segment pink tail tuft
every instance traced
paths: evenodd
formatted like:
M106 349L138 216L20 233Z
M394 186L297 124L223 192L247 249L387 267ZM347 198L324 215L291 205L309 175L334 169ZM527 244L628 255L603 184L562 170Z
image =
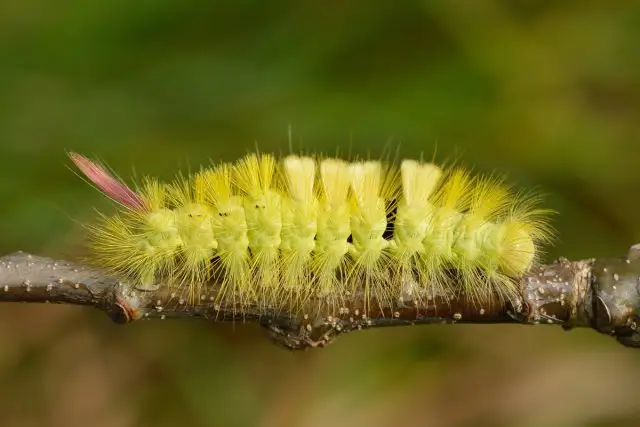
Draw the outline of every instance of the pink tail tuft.
M124 206L134 210L145 210L145 205L141 198L125 184L118 180L102 167L96 163L81 155L73 152L69 154L71 159L79 169L83 172L86 177L105 193L108 197Z

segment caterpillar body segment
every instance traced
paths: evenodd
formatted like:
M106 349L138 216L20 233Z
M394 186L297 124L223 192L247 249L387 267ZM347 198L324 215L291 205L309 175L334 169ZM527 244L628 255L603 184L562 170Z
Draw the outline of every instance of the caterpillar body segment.
M461 168L447 170L436 164L404 159L398 166L371 160L346 161L342 159L292 155L279 159L269 154L252 153L235 162L215 165L167 184L148 178L134 192L94 162L74 153L71 158L97 187L119 204L114 215L101 214L98 222L89 226L91 259L99 266L124 277L144 291L159 285L186 289L192 303L201 297L202 285L214 280L220 286L214 302L226 307L258 306L265 310L309 310L309 304L338 306L352 293L363 293L366 313L376 315L375 306L387 306L410 292L419 305L432 295L447 299L461 294L480 304L517 296L517 280L539 260L540 246L554 235L548 221L550 211L538 208L538 197L516 192L497 178L473 175Z
M196 175L195 179L204 190L204 201L213 208L212 223L212 232L217 242L217 248L211 267L213 276L220 278L220 291L215 302L220 303L230 297L241 304L255 297L251 280L250 268L251 262L249 247L248 227L245 214L243 197L234 193L232 182L233 167L228 164L222 164L213 169L207 169Z
M281 286L287 289L295 296L305 299L310 293L312 260L315 247L315 237L317 233L318 201L315 190L316 170L315 158L291 156L284 159L282 167L287 191L282 206L282 240L280 248L282 261L281 272Z
M348 264L348 253L351 245L348 241L351 235L351 206L349 198L350 184L349 164L341 159L329 159L321 160L319 168L319 183L318 187L319 200L316 237L312 263L313 280L312 285L318 296L330 306L339 305L347 287L345 280L348 276L346 269Z
M252 282L252 289L261 288L259 295L263 305L274 305L279 300L278 295L280 288L280 248L282 240L282 194L278 191L276 170L277 164L276 158L268 154L250 154L239 161L234 168L234 182L239 193L243 198L243 206L247 228L247 233L251 255L251 267L249 272Z
M347 283L350 291L354 292L359 288L363 289L365 300L365 312L372 298L376 298L386 304L391 303L393 289L389 285L392 262L391 249L392 241L385 238L385 233L389 224L388 219L392 212L396 201L396 191L400 184L397 180L385 180L386 176L381 163L376 161L363 161L350 164L349 169L351 192L351 209L350 214L351 236L352 242L349 246L349 253L351 257L351 267L348 273L349 279Z
M443 272L432 269L437 265L434 254L427 253L429 249L427 235L432 228L437 210L433 195L440 182L443 172L439 166L429 163L422 163L412 160L406 160L401 163L402 197L397 208L394 225L393 252L398 261L396 265L396 276L397 286L406 291L410 291L413 283L430 283L432 288L442 292L442 285L446 282L439 275ZM419 293L413 297L420 297Z

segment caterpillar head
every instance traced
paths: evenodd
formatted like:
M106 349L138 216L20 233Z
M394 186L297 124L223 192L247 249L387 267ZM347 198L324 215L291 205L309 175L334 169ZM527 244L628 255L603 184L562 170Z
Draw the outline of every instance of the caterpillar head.
M530 232L526 229L529 228L524 224L515 221L505 223L500 226L501 241L499 245L499 249L501 261L501 269L504 274L511 277L518 277L527 272L531 267L535 261L537 252L535 243Z

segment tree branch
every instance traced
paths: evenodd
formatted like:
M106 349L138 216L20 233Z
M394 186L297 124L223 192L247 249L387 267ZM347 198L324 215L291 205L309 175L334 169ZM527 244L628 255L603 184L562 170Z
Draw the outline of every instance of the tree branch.
M162 287L152 293L136 290L101 271L84 265L17 252L0 258L0 302L45 302L92 306L106 312L114 322L122 324L142 319L161 319L177 317L197 317L218 321L257 321L269 331L269 336L278 344L290 349L301 349L324 346L340 335L357 330L385 326L454 323L510 323L559 325L568 330L577 327L587 327L612 336L625 346L640 348L640 245L632 246L627 257L612 259L594 259L575 261L560 259L551 264L538 266L520 279L520 297L516 300L483 307L473 304L463 296L450 300L436 295L420 303L408 295L386 306L372 306L370 312L380 312L379 316L367 318L364 314L365 300L357 294L339 308L331 309L327 306L299 315L281 312L266 313L260 307L221 307L215 303L219 289L215 282L206 287L197 304L188 304L182 296Z

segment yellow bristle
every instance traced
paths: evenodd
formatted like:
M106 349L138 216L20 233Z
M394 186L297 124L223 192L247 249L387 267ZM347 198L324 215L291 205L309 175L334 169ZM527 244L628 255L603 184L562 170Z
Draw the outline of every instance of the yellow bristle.
M349 164L343 160L337 159L324 159L321 163L321 179L324 199L327 204L336 205L344 204L346 202L350 186Z
M250 249L252 256L252 275L256 282L256 286L262 287L263 299L266 303L272 304L276 303L276 297L281 290L279 286L280 276L279 249L281 243L282 221L282 201L277 189L272 187L276 170L276 162L274 157L270 155L249 154L235 165L234 182L238 189L244 197L244 208Z
M421 285L431 292L445 297L455 293L453 282L448 272L456 261L455 254L453 249L457 239L457 230L460 222L464 216L462 212L468 209L472 184L472 180L468 172L460 167L449 172L442 177L443 182L432 197L433 207L429 215L425 238L423 240L424 249L418 253L416 263Z
M221 278L221 289L216 298L216 302L230 301L234 307L237 303L241 304L255 296L255 290L252 286L249 269L250 261L248 232L242 197L234 194L232 184L232 166L228 164L222 164L213 169L202 171L199 177L205 190L205 200L213 207L212 228L218 244L213 269L215 275Z
M368 307L371 298L382 299L388 299L392 291L387 285L389 270L391 263L391 259L388 249L391 243L383 237L387 227L387 208L385 199L381 197L382 167L380 163L375 161L351 163L349 168L351 188L353 197L350 222L352 234L352 243L348 249L354 261L350 273L351 290L359 286L364 286L365 301Z
M492 233L495 228L494 221L503 217L511 195L506 187L496 180L489 178L484 178L476 181L469 191L469 207L457 227L457 238L453 248L459 259L458 261L462 267L475 268L482 257L486 258L486 251L492 248L485 245L488 234Z
M183 285L188 287L190 292L189 298L195 300L199 298L200 289L209 279L211 275L211 266L210 262L214 255L217 244L212 227L212 208L205 203L205 195L200 181L191 176L186 178L178 177L172 185L168 186L168 193L175 216L175 223L182 242L177 254L179 266L176 271L177 280Z
M111 217L104 217L94 226L89 226L89 244L92 251L90 259L98 266L122 275L135 283L136 288L143 290L152 290L156 288L158 276L162 276L163 269L172 258L165 250L167 245L160 247L154 244L157 242L149 238L149 234L144 232L145 224L140 217L128 216L124 213L120 215L115 215Z
M535 242L527 228L527 224L512 221L501 224L500 236L502 241L497 245L499 260L499 264L501 272L508 276L517 277L527 271L532 265L535 260L536 252Z
M164 209L167 202L167 192L165 186L156 179L145 176L140 192L143 200L148 212Z
M420 254L424 254L425 248L423 242L426 236L430 221L433 215L434 209L431 198L442 176L442 170L434 164L417 162L412 160L404 160L401 165L402 191L402 199L398 206L394 224L394 253L397 258L395 262L397 273L397 280L400 286L405 288L415 280L421 283L430 282L432 278L422 269L418 268ZM414 278L414 271L418 273ZM410 287L404 290L411 291Z
M504 214L513 198L509 188L500 180L493 177L478 177L473 184L473 191L470 192L469 214L481 218L492 221Z
M503 227L505 228L503 240L498 241L496 245L496 251L499 255L498 260L499 269L505 274L514 277L521 275L527 272L538 259L541 254L540 245L549 243L553 240L554 231L549 222L549 218L554 212L549 209L542 209L534 207L539 203L541 197L537 194L522 193L514 195L511 199L509 206L505 208L507 212L503 221Z
M368 208L380 205L380 191L382 179L382 167L379 161L366 161L353 163L349 167L350 181L353 196L358 206Z
M423 164L413 161L403 161L401 168L401 175L403 184L402 188L403 196L397 211L394 229L394 235L398 253L410 256L417 252L424 252L424 247L422 242L425 238L429 221L434 209L431 199L432 194L441 178L442 172L440 168L432 164Z
M283 171L288 191L287 197L283 198L282 211L282 242L280 247L283 264L282 269L282 283L283 287L296 291L304 297L310 290L311 271L310 264L315 246L315 239L317 227L318 203L314 193L316 166L314 159L307 157L289 156L284 159L283 166Z
M155 179L145 178L139 194L148 210L142 211L123 210L121 214L110 217L103 217L101 226L90 227L90 231L93 251L102 266L120 272L133 279L140 290L153 290L158 283L158 277L170 283L175 277L175 257L182 244L182 240L178 232L174 212L166 207L167 192L165 187Z
M473 198L472 191L473 180L467 171L461 168L456 168L448 173L445 177L445 183L438 191L436 204L441 208L452 209L460 211L468 208L470 200Z
M331 304L338 303L344 289L346 258L349 246L348 239L351 234L350 217L350 206L348 198L350 184L349 167L347 162L337 159L323 159L320 164L320 179L321 185L318 191L320 195L320 203L318 211L317 231L312 270L318 293L321 297L330 299Z
M275 177L277 161L274 156L267 154L260 154L252 153L239 160L234 166L233 181L241 194L245 195L250 199L258 199L263 198L265 194L273 190L273 182Z
M425 246L424 256L428 259L427 263L433 265L430 269L439 269L442 262L449 262L453 260L453 247L455 243L457 225L463 217L462 211L468 208L472 187L472 181L466 170L456 169L446 176L444 185L440 188L435 196L434 203L435 208L430 218L426 236L423 242Z
M315 201L314 185L316 174L316 163L314 159L310 157L301 157L290 155L283 160L283 165L289 196L292 200L303 203L307 203Z
M442 171L440 167L431 163L423 163L413 160L403 160L401 164L402 192L404 203L408 206L425 206L429 205L429 199L436 188L442 175Z

